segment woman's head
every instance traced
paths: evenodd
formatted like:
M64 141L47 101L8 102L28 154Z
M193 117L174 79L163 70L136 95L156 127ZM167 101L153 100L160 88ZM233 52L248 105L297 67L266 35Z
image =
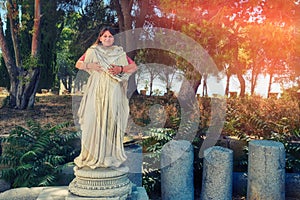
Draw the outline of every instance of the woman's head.
M115 32L112 28L108 27L105 27L101 29L99 33L98 37L96 41L96 45L97 44L101 43L103 46L112 46L114 42L114 36Z

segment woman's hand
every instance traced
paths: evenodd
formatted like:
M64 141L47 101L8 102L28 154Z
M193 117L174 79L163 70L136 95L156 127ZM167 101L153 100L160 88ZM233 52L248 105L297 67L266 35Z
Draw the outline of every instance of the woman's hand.
M125 66L120 66L112 64L111 63L112 68L109 69L109 72L114 75L116 75L122 73L132 73L136 71L137 70L137 66L134 62L130 64Z
M111 64L112 67L108 70L110 74L111 72L112 75L116 75L121 73L125 71L123 71L124 67L123 66L119 66L117 65Z

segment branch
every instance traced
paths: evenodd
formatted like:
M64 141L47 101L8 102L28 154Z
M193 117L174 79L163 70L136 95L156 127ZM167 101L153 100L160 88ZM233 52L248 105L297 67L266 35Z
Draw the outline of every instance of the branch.
M14 49L15 57L15 62L17 67L21 66L21 61L19 49L18 38L16 32L16 28L17 30L15 23L16 25L15 20L13 16L19 16L18 15L18 10L13 7L13 4L11 0L9 0L7 3L8 18L9 18L11 33L12 40ZM15 12L17 12L17 15L16 14Z

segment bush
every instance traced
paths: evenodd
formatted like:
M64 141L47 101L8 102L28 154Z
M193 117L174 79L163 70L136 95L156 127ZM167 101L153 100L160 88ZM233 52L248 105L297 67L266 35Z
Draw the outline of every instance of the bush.
M160 191L160 157L162 148L165 144L171 140L172 140L176 133L173 129L167 128L152 128L147 131L146 130L146 135L149 137L142 142L143 149L144 147L144 152L146 152L144 159L143 166L143 185L147 191L151 193L151 191Z
M295 91L291 91L289 95L284 94L281 99L267 99L257 96L248 96L244 98L228 98L226 102L226 116L221 136L237 136L239 139L247 142L254 139L260 139L273 140L281 142L285 145L286 153L286 168L287 172L300 172L300 139L299 135L300 125L300 105L299 100L295 95ZM164 128L169 128L177 132L181 123L181 119L185 113L181 113L181 105L175 98L157 97L136 97L131 99L131 112L136 124L142 127L146 126L152 123L149 116L149 110L153 105L158 104L164 106L166 121ZM200 115L200 119L190 121L199 121L199 125L188 124L180 127L183 134L188 133L191 125L193 130L198 126L197 134L193 142L196 153L199 150L206 135L208 129L212 124L212 117L218 117L218 113L211 113L215 110L220 110L224 108L221 100L219 104L212 104L212 99L213 98L200 97L198 100ZM243 170L247 169L247 156L248 146L246 145L238 155L243 155L236 160L238 170ZM195 171L201 170L201 161L195 153ZM155 119L162 115L158 112L151 115ZM212 106L223 106L219 109L213 109ZM218 100L218 97L213 100ZM151 147L156 149L156 146Z
M286 156L286 168L287 172L300 172L300 144L296 142L300 140L300 136L299 132L300 128L300 113L297 100L285 99L265 99L258 97L250 97L242 99L230 99L228 100L226 121L223 130L223 134L237 136L243 140L249 141L253 139L259 139L272 140L280 142L285 146ZM247 155L242 162L247 163Z
M2 178L10 182L14 188L19 187L50 186L54 184L65 164L72 161L79 153L71 144L72 140L78 137L78 133L65 130L64 128L68 127L69 123L64 123L54 126L46 125L42 128L40 124L29 120L26 127L16 126L10 133L8 137L2 140L3 149L0 158L0 163L6 167L2 171Z

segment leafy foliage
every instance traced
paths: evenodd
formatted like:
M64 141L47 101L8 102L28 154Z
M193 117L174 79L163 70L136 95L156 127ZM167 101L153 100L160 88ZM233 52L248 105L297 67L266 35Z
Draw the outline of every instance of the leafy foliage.
M285 95L279 99L267 99L257 96L248 96L244 98L228 98L226 102L226 117L222 132L222 136L235 136L239 139L246 142L241 142L241 146L245 144L244 148L238 147L239 151L235 161L236 163L236 170L242 170L247 169L247 155L248 151L247 142L254 139L262 139L279 141L284 144L286 152L286 168L287 172L299 172L300 150L299 138L300 120L300 104L294 91L289 96ZM162 97L153 97L143 98L143 103L139 103L141 99L131 98L131 108L132 116L135 116L134 121L143 126L150 124L150 120L147 114L149 109L154 103L166 105L164 107L167 114L167 118L164 128L169 128L177 132L179 125L182 131L189 133L190 127L195 125L193 123L184 125L180 124L182 117L180 110L180 105L176 103L172 104L171 101L163 100ZM202 170L202 160L198 158L197 153L201 146L211 122L212 110L211 98L199 97L198 102L200 113L200 120L197 134L193 141L195 155L194 164L195 172ZM150 141L151 136L148 141L153 151L158 148L159 144L154 140L154 146ZM221 146L226 145L219 141ZM148 135L153 132L149 132L146 134Z
M144 146L146 152L143 165L143 185L148 192L156 190L160 190L160 156L162 148L165 144L171 140L172 140L176 133L173 129L167 128L151 128L145 133L149 137L142 142L143 148Z
M55 126L46 125L43 127L35 121L30 121L26 123L29 128L18 126L12 130L7 138L2 140L3 151L0 159L0 163L7 167L2 170L2 177L11 183L13 187L23 187L44 186L53 185L57 179L60 172L66 163L72 161L78 153L71 144L72 140L79 136L77 133L63 130L70 124L66 123L59 124Z
M259 119L251 118L250 120L251 124L252 124L259 129L270 132L270 136L264 139L266 139L273 140L279 142L280 142L284 145L286 154L286 167L287 171L291 171L291 172L300 170L300 144L292 141L296 140L300 141L300 129L294 130L289 130L289 126L287 122L288 122L286 118L282 119L281 121L276 123L270 122L266 122Z
M300 145L299 143L300 139L299 135L300 125L299 123L300 119L298 103L297 101L290 98L274 99L265 99L258 97L250 97L242 99L228 99L227 118L223 130L224 135L238 136L242 140L249 141L255 139L259 139L272 140L280 142L285 146L286 156L286 170L289 172L299 172L300 168ZM240 162L247 163L247 156ZM246 152L247 148L245 148Z
M177 98L173 97L163 96L153 96L145 98L142 96L138 95L133 97L130 99L130 110L132 114L134 122L138 125L142 127L144 127L148 125L153 122L150 120L155 120L160 123L163 117L162 116L166 115L166 118L164 122L164 128L171 128L175 130L177 130L179 126L180 122L180 106L178 101ZM151 113L151 108L156 105L160 105L163 106L163 109L159 109L155 113Z

